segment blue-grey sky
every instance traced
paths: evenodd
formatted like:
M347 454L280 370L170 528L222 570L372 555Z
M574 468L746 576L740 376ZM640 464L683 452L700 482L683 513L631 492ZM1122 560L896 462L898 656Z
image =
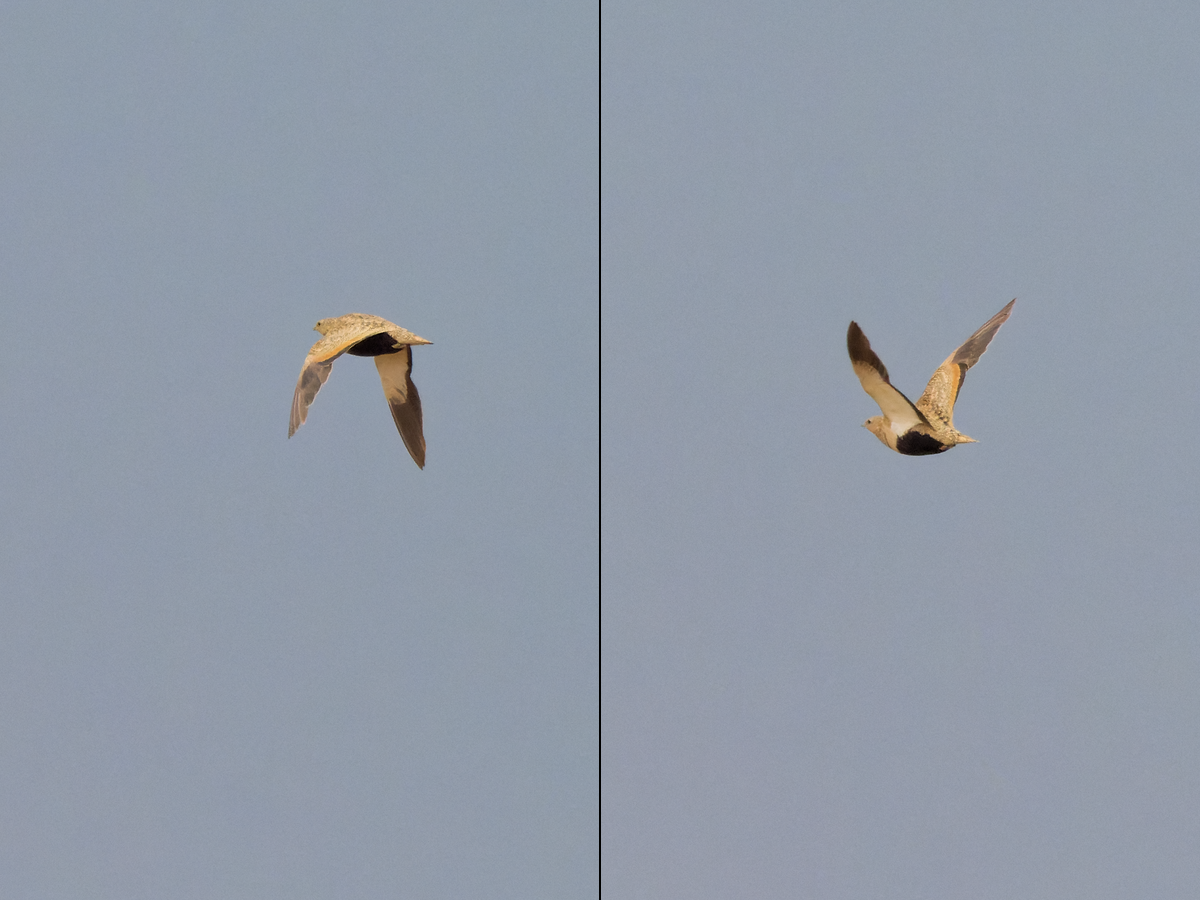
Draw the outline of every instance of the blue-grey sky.
M595 893L597 730L597 11L585 5L355 2L69 3L7 2L0 11L0 275L6 340L0 373L0 895L27 898L588 897ZM294 439L286 440L292 392L318 319L353 312L379 314L435 342L415 350L413 375L424 403L427 468L415 467L395 430L372 361L343 356Z
M1197 486L1200 310L1200 8L1180 3L616 2L602 16L603 541L603 866L607 896L624 900L734 898L1107 898L1200 893L1200 490ZM864 328L899 388L915 399L944 357L1014 296L1017 306L961 392L954 424L980 442L922 459L893 454L860 425L879 410L857 384L844 342L851 318Z

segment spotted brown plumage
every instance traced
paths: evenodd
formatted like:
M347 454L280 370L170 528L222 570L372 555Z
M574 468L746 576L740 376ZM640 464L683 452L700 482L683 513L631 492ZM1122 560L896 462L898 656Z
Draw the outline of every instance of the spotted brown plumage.
M324 336L312 346L305 360L294 394L289 427L289 439L306 420L308 408L329 375L334 360L342 354L374 357L393 419L409 453L420 469L424 467L426 450L420 398L411 377L412 360L411 346L433 343L379 317L356 313L318 321L314 329Z
M857 323L851 321L847 335L847 346L854 370L863 388L879 405L883 415L870 418L863 424L885 444L903 455L929 455L943 452L960 443L976 442L971 438L958 432L953 425L953 409L967 371L978 361L999 329L1009 317L1015 302L1015 298L953 352L935 371L919 400L914 404L890 383L887 370Z

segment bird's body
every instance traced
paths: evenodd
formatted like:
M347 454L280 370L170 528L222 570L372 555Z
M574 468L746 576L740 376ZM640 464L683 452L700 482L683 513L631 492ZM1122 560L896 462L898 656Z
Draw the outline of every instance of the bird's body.
M929 455L943 452L958 444L976 441L956 430L953 424L953 408L968 369L977 362L998 330L1010 316L1015 299L978 330L939 366L916 405L890 384L886 368L857 324L852 321L847 334L847 346L854 370L864 390L879 404L883 415L870 418L863 424L885 444L903 455Z
M342 354L374 357L395 424L414 462L423 469L425 458L421 401L410 375L412 366L411 346L432 343L380 317L357 313L318 321L314 329L324 336L310 348L294 393L289 429L289 439L306 420L308 407L328 377L334 360Z

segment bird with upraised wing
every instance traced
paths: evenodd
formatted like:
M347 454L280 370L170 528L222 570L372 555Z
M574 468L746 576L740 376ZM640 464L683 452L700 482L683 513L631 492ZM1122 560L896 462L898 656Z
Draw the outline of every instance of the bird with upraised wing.
M977 442L956 430L953 424L953 409L967 371L978 361L999 329L1009 317L1015 302L1015 298L972 335L938 367L918 401L914 404L890 383L887 370L857 323L852 320L847 335L847 346L854 370L865 392L877 402L883 414L868 419L863 425L888 447L904 455L929 455L943 452L958 444Z

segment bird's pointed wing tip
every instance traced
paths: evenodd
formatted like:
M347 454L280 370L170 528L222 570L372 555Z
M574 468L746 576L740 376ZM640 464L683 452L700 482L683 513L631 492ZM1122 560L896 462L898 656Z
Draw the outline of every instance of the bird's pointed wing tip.
M847 347L849 355L857 372L860 366L865 366L872 370L882 378L884 382L889 382L889 377L886 368L871 346L869 341L858 325L852 321L847 333ZM858 377L862 378L861 372Z
M411 362L411 349L406 346L401 352L379 356L375 358L383 389L397 429L410 455L419 468L424 468L426 448L423 433L423 418L419 393L410 376Z
M977 362L986 350L997 333L1010 317L1016 298L1014 298L1000 311L990 319L973 334L948 357L942 366L962 364L969 368Z

